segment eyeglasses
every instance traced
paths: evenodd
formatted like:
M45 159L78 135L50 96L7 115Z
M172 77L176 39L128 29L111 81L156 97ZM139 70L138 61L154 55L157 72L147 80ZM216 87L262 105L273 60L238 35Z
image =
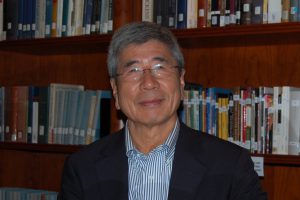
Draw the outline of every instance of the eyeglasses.
M122 73L116 74L116 76L120 76L129 81L140 81L146 71L150 71L152 76L159 79L164 79L168 78L171 74L175 72L174 70L175 68L179 68L179 66L170 66L166 64L158 63L160 64L155 64L150 67L151 68L146 68L146 69L142 67L137 65L133 65L125 69Z

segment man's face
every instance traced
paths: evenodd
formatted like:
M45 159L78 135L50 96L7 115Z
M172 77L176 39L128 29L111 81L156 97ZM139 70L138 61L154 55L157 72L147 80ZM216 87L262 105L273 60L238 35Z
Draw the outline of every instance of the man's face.
M162 124L171 119L176 119L177 115L177 111L182 97L184 86L184 70L180 74L175 60L166 46L160 42L155 40L151 40L145 43L137 45L133 44L123 49L119 57L119 63L117 71L117 74L122 74L111 80L111 84L116 102L117 109L121 109L123 113L127 116L128 120L137 124L148 126L153 126ZM153 75L149 69L157 66L161 69L160 65L167 69L167 73L163 73L157 76ZM138 76L135 75L136 68L137 69L145 70L140 72ZM131 75L133 70L134 76Z

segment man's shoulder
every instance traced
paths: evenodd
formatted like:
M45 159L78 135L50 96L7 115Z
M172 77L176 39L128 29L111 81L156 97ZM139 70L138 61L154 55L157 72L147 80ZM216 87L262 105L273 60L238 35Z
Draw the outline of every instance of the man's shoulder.
M229 159L240 156L241 153L247 153L247 150L231 142L227 141L226 141L215 136L211 135L207 133L196 131L184 125L183 124L181 129L182 133L181 133L183 140L184 143L188 143L188 145L196 151L198 151L202 155L208 155L208 157L213 157L217 158L218 157L226 159L227 158Z
M91 160L95 159L100 156L114 150L114 146L121 148L120 146L121 146L124 135L122 130L119 131L108 135L90 144L85 146L77 152L74 153L70 155L70 159L75 160Z

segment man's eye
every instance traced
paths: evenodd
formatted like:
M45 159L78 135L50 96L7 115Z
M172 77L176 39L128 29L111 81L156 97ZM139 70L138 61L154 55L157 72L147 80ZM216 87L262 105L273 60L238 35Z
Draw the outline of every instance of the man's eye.
M133 73L137 73L141 71L139 67L134 67L130 68L127 72L127 73L132 74Z
M161 64L158 64L154 65L152 69L158 70L161 71L165 70L165 66Z

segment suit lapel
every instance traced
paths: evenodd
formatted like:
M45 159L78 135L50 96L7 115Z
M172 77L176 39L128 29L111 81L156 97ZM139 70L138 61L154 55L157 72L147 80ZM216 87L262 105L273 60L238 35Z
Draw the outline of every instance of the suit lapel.
M194 199L195 194L199 189L200 184L204 176L207 169L203 161L202 163L199 148L199 143L195 142L196 137L191 137L197 133L192 133L186 126L181 123L180 131L176 147L173 164L169 193L168 200L183 200Z
M128 199L128 164L125 147L124 131L122 129L121 133L117 133L111 141L102 149L101 153L95 162L97 175L99 182L99 187L101 199Z

